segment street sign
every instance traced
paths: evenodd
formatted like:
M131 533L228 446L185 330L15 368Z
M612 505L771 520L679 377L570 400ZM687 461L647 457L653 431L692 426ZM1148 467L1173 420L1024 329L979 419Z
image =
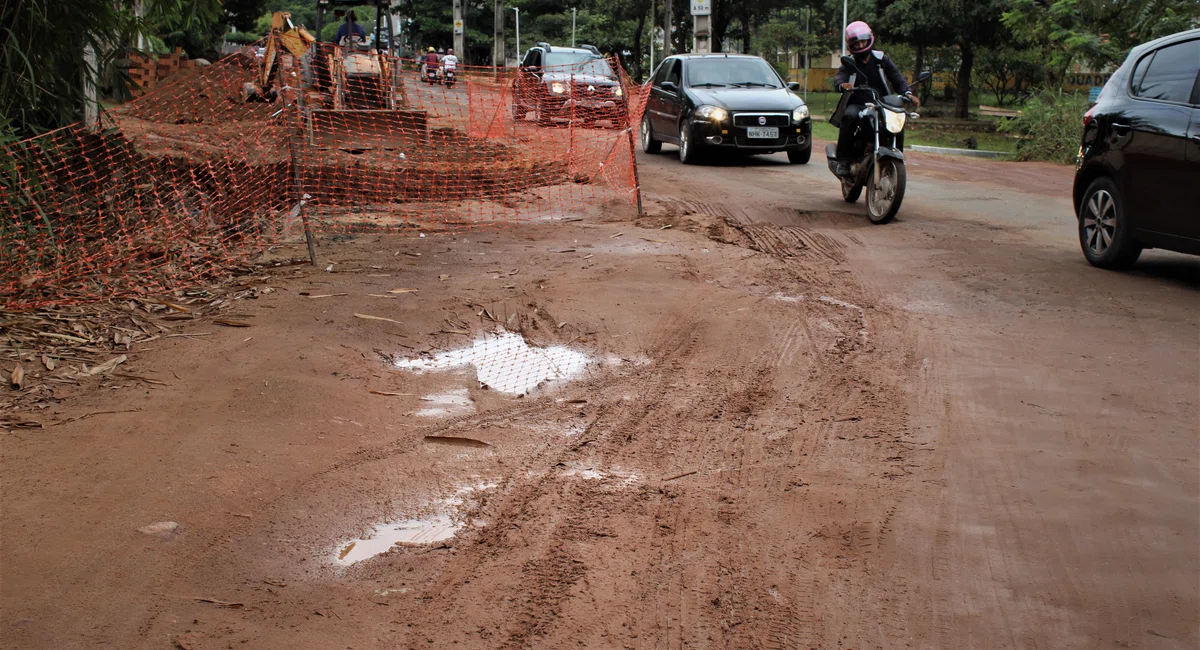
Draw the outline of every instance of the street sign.
M1091 103L1095 104L1098 100L1103 88L1102 86L1094 86L1090 87L1089 94L1089 99Z
M463 20L454 20L454 34L464 34L464 24Z
M707 16L711 15L712 4L712 0L691 0L691 15L696 16Z

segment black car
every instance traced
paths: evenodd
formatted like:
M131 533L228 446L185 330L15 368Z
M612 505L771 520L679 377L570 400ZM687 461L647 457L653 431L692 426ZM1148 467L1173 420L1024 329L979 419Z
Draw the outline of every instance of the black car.
M646 153L659 153L663 142L678 144L681 161L686 164L696 163L707 149L756 154L786 151L790 163L803 164L810 160L812 125L808 107L794 92L799 85L785 83L770 64L756 56L716 54L712 55L680 55L665 59L654 74L640 131L642 147Z
M1129 268L1145 248L1160 248L1200 255L1200 28L1162 38L1134 48L1104 87L1096 104L1084 116L1084 131L1074 184L1073 196L1083 253L1091 264L1105 269Z
M560 121L592 122L608 121L615 127L624 127L628 115L626 98L621 82L609 63L594 46L570 47L551 46L547 43L539 43L525 54L513 85L513 118L517 121L524 121L530 111L534 112L539 125L548 126Z

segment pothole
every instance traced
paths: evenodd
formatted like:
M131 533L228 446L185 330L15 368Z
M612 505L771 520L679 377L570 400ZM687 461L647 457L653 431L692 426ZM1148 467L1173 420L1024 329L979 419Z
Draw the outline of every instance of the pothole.
M527 394L545 382L571 379L582 373L592 361L585 353L562 346L542 348L531 347L520 334L500 329L479 338L469 347L437 354L427 358L405 359L396 362L396 367L416 372L474 366L481 386L504 393L521 396Z
M376 524L367 535L341 544L336 549L333 559L334 563L341 566L349 566L387 552L397 545L423 546L443 541L454 537L467 522L460 513L473 493L496 487L494 482L463 487L450 497L427 505L423 510L429 513L423 517Z

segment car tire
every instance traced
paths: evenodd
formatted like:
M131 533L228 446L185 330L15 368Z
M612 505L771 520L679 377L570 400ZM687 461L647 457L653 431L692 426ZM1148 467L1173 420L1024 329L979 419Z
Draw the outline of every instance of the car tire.
M644 116L641 125L641 131L640 135L642 150L648 154L657 154L661 152L662 142L655 139L653 133L649 116Z
M810 161L812 150L811 145L803 149L791 149L787 151L788 160L790 164L806 164Z
M679 143L679 158L681 162L686 165L694 165L699 163L700 159L700 145L694 141L690 127L686 122L680 126Z
M541 103L539 103L536 110L538 126L549 127L554 125L554 121L547 111L546 111Z
M1084 193L1079 210L1079 237L1082 250L1088 262L1099 268L1114 270L1128 269L1135 263L1144 247L1133 238L1130 225L1124 211L1123 200L1116 185L1110 178L1104 177L1094 181Z

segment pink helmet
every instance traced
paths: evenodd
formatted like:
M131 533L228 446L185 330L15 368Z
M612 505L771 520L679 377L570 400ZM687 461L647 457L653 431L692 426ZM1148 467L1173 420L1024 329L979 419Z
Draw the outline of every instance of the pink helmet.
M874 36L868 24L862 21L856 21L851 23L846 27L844 35L846 45L850 52L859 54L870 50L874 43Z

